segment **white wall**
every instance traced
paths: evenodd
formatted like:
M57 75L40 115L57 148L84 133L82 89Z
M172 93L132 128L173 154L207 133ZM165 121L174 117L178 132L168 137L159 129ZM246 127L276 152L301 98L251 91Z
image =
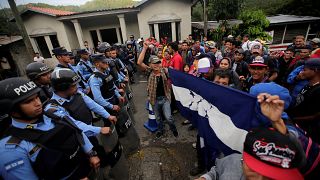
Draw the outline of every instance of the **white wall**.
M80 48L79 42L77 38L77 37L73 23L69 21L65 21L64 23L63 21L65 32L66 30L67 37L70 44L70 50L76 49Z
M83 34L84 41L88 41L90 47L93 47L93 42L90 33L91 30L110 29L111 28L119 28L120 26L120 24L117 16L115 15L108 15L110 16L97 17L84 19L80 19L79 22L80 22ZM120 41L122 40L118 39L119 42L122 42Z
M191 32L191 2L188 0L153 0L148 2L141 6L141 10L138 14L138 18L140 33L142 37L147 38L150 36L150 31L148 21L152 16L159 14L167 13L168 14L174 13L181 18L180 29L181 27L181 37L182 39L186 39Z
M30 16L28 16L24 18L23 19L24 24L29 35L32 31L33 31L39 28L50 28L53 30L57 32L57 37L60 44L60 46L64 46L65 48L69 50L71 49L69 41L63 23L59 21L57 21L55 17L39 14L33 14ZM33 49L36 51L38 51L38 49ZM51 49L48 50L51 52Z
M135 39L138 40L136 39L140 38L140 33L138 24L138 20L137 15L136 13L131 13L133 14L125 14L125 19L127 30L127 37L129 38L130 35L134 35Z

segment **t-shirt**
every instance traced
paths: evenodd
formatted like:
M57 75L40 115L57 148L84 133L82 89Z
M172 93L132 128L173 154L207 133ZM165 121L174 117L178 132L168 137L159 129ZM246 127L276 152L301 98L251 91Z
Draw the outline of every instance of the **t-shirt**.
M156 76L157 85L156 96L157 97L165 96L163 81L162 76Z
M182 71L183 71L183 62L182 58L178 52L176 52L171 59L171 60L173 64L173 65L172 67L177 70Z
M301 90L296 99L296 103L294 107L288 111L289 114L291 118L300 117L310 116L315 115L315 114L320 112L320 83L315 84L317 85L307 85ZM316 120L301 122L297 122L299 126L303 128L312 139L318 143L320 143L320 130L319 132L320 124L320 120L316 118Z

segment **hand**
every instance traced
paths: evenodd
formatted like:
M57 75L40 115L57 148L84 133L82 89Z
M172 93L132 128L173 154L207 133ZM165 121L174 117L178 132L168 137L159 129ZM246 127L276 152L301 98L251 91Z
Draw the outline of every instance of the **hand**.
M108 120L112 122L114 125L117 121L117 120L116 116L109 116Z
M121 96L120 98L119 96L119 99L120 103L124 103L125 102L125 98Z
M110 133L110 127L101 127L100 133L106 135Z
M242 81L246 80L245 79L245 77L243 76L239 76L239 80Z
M119 93L123 95L124 94L124 90L122 89L118 89Z
M283 111L284 111L284 106L285 104L283 100L280 100L279 96L275 95L272 96L272 95L266 93L262 93L257 96L257 97L260 104L261 111L266 117L270 119L272 123L275 123L281 120L281 116Z
M112 111L113 110L118 112L119 110L120 112L120 107L117 105L113 105Z
M86 94L89 94L91 92L91 88L89 86L86 90Z
M296 80L301 80L305 79L303 72L302 70L296 77Z
M127 87L126 86L124 83L120 83L120 87L123 88ZM128 80L128 78L125 78L124 81L127 82Z
M143 48L146 49L148 49L150 44L150 42L149 41L145 41L143 44Z
M94 169L98 169L100 166L100 161L99 157L95 156L91 157L90 157L89 161L92 168L93 167Z

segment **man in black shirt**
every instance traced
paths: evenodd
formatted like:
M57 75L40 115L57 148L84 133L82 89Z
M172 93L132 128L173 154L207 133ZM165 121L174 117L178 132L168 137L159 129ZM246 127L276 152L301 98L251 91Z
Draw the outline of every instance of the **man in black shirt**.
M314 58L316 59L311 59L305 62L304 69L302 72L304 76L309 82L300 92L297 97L295 106L289 110L289 114L291 118L303 128L307 133L315 142L320 143L320 130L319 132L320 124L320 108L319 110L320 104L320 58Z

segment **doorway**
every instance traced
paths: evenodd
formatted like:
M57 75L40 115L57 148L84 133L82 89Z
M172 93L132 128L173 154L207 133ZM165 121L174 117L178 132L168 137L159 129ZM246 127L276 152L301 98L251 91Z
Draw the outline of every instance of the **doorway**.
M47 45L45 40L44 36L38 36L40 37L35 37L35 40L37 44L38 48L40 52L39 53L45 58L50 58L52 57Z
M116 28L112 28L108 29L104 29L100 30L101 37L103 42L107 42L112 45L113 44L117 43L118 41L116 30Z
M171 23L160 23L158 24L159 30L159 36L160 36L159 38L161 39L167 37L167 42L172 42L172 30Z

